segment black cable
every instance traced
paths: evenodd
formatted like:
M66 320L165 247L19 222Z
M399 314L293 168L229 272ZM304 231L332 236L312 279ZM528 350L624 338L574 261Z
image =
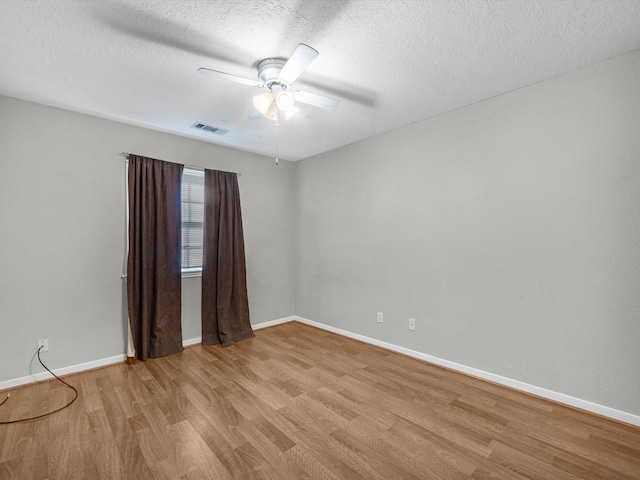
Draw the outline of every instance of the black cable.
M40 352L43 347L42 346L38 348L37 353L38 360L43 367L54 377L68 387L73 390L75 394L73 399L68 403L62 407L47 413L40 415L32 417L22 419L5 421L0 421L0 424L10 424L27 421L39 419L60 411L70 406L78 397L78 390L73 386L69 384L60 378L49 369L42 361L40 357ZM0 406L4 404L9 398L11 394L7 394L7 396Z

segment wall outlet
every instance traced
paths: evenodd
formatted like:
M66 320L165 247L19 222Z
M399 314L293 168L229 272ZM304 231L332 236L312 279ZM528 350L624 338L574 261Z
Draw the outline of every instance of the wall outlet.
M40 352L48 352L48 339L39 339L37 342L37 347ZM43 348L40 350L41 346Z
M410 318L409 321L409 330L411 331L415 331L416 329L415 319Z
M379 323L383 323L383 312L377 312L377 322Z

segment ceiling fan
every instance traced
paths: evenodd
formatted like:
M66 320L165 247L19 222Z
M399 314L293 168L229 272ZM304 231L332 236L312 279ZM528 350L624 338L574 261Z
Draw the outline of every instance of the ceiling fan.
M199 73L250 86L261 88L266 87L268 91L262 94L253 97L253 103L257 111L263 116L277 122L279 111L288 119L298 111L295 102L303 103L329 110L335 110L339 104L339 100L317 94L296 90L291 92L290 87L318 55L318 51L307 45L300 43L289 59L269 58L262 60L258 65L258 80L249 79L231 74L202 67L198 69Z

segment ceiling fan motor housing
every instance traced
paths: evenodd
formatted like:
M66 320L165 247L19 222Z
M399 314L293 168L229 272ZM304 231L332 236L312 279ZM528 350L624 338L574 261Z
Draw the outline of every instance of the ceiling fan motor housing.
M286 61L281 59L269 58L260 62L258 66L258 75L261 81L270 89L274 85L278 85L285 89L287 88L287 84L281 82L279 76L282 69Z

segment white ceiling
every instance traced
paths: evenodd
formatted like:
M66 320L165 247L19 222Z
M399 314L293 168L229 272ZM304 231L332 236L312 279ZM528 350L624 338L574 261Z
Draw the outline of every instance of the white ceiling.
M277 128L279 158L299 160L586 66L640 48L640 0L522 1L467 0L463 1L354 0L350 1L293 0L226 1L198 0L154 1L0 0L0 94L274 156L276 142L276 125L268 119L248 120L253 110L251 98L263 90L197 74L199 66L257 79L257 62L268 57L289 57L299 42L316 48L321 54L299 78L295 88L336 98L342 102L335 112L300 104L301 112ZM190 128L197 121L230 130L222 137Z

